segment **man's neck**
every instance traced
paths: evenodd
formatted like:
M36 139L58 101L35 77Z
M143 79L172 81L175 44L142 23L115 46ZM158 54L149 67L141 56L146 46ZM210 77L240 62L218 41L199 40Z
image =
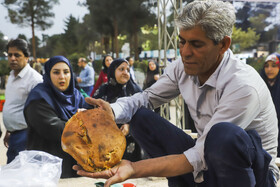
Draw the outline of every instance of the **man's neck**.
M14 69L14 77L18 77L16 76L20 73L21 69L20 71L15 71Z

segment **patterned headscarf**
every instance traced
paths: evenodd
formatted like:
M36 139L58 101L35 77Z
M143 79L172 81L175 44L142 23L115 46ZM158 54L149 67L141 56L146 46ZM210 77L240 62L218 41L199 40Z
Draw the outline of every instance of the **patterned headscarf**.
M265 62L270 61L271 61L275 62L278 66L280 69L280 63L279 58L280 60L280 54L276 53L274 53L270 55L266 58Z

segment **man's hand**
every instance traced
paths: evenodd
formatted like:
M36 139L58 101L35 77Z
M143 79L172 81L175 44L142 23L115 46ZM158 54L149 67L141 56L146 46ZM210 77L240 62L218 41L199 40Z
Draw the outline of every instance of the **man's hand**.
M112 118L114 121L115 117L113 113L112 109L109 103L101 99L95 99L90 97L86 97L85 100L88 104L95 106L97 106L109 113L109 114Z
M77 165L75 165L74 164L73 169L77 171L77 174L83 176L93 178L103 178L108 179L106 182L104 187L108 187L113 184L122 182L128 179L134 174L134 170L130 161L126 160L122 160L119 164L111 169L99 172L91 173L93 172L88 172L82 169L81 166Z
M129 124L123 124L120 128L120 129L124 135L125 136L127 136L129 133Z
M83 80L79 77L76 78L76 79L78 83L81 83L82 81Z
M3 139L5 147L8 148L9 146L9 142L10 134L7 130L4 138L5 139Z

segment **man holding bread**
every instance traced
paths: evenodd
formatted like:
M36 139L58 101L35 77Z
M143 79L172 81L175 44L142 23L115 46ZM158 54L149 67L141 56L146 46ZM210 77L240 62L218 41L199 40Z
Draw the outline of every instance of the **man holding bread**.
M269 91L260 76L254 69L235 58L230 49L232 29L235 22L235 10L231 3L212 0L198 1L198 0L186 5L176 19L176 23L180 31L179 42L181 58L172 63L165 69L164 73L155 84L141 93L137 93L130 97L121 98L111 105L102 100L90 98L85 99L89 104L97 105L113 115L117 123L125 123L130 121L130 132L144 150L150 155L151 159L142 160L137 162L130 162L124 159L116 166L108 170L94 173L86 172L77 165L73 167L79 175L95 178L109 178L104 186L108 187L112 184L121 182L127 179L154 176L168 178L168 185L172 187L200 186L219 187L245 187L262 186L269 187L276 186L279 170L275 163L277 151L277 140L278 132L276 112ZM177 97L180 93L183 97L193 119L198 133L198 139L195 141L181 130L147 108L155 108Z

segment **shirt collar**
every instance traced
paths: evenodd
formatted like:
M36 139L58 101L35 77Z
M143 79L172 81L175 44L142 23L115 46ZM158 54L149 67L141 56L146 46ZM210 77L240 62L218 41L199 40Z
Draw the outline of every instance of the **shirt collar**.
M27 72L29 68L31 68L28 62L22 70L21 70L17 76L18 77L23 78L21 77L25 77L24 76ZM12 71L13 76L14 75L14 71Z
M232 54L230 50L229 50L225 52L223 58L221 62L217 68L214 72L208 79L204 84L204 85L200 86L203 87L205 85L207 85L212 87L215 88L217 83L217 80L221 70L222 70L223 64L227 63L230 56Z

